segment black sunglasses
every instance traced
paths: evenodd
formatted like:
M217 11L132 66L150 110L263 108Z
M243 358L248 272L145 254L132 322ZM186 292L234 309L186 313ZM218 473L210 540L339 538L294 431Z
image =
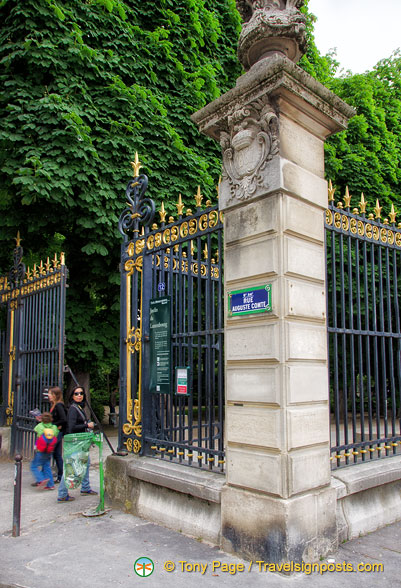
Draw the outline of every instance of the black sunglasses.
M83 392L74 392L73 395L75 396L79 395L83 395Z

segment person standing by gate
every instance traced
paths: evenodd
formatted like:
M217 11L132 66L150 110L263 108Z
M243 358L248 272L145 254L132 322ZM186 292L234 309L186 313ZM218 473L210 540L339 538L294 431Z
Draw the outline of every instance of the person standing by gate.
M67 416L67 433L80 433L93 430L94 426L93 422L87 420L84 410L86 399L84 388L80 386L78 386L73 389L70 401L70 405ZM81 491L81 495L97 495L98 493L90 488L89 471L90 461L88 456L87 468L82 482ZM75 500L75 498L69 495L63 476L60 482L58 493L58 502L65 502Z
M59 431L56 445L53 454L57 469L57 478L54 483L60 483L63 473L62 444L63 437L66 432L67 422L67 417L63 399L62 390L58 387L51 387L48 392L48 396L50 403L50 413L52 414L53 424L56 425Z

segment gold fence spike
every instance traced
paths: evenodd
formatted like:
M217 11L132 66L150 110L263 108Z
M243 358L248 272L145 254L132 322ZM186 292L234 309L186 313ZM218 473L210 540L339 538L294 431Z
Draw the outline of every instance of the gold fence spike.
M393 224L395 224L396 216L397 212L396 214L394 207L394 204L392 203L391 211L389 215L390 218L390 222Z
M206 243L203 251L204 258L205 260L208 259L208 248Z
M30 268L28 266L26 273L27 279L30 280L32 276L32 273Z
M167 213L164 207L164 201L162 201L161 208L159 212L160 218L161 223L165 223L165 221Z
M221 175L219 177L218 184L216 188L217 192L217 198L219 198L220 194L220 185L222 180Z
M329 198L328 199L329 202L334 202L334 194L336 190L337 189L333 188L332 182L333 181L329 180L328 189Z
M346 190L344 197L344 204L346 208L349 208L350 206L351 197L349 193L349 189L347 185Z
M180 215L181 217L184 209L184 205L182 201L182 197L181 192L179 195L178 202L176 205L179 217Z
M366 207L367 203L364 196L363 191L361 194L361 199L359 205L361 213L366 213Z
M141 235L142 236L146 235L145 234L145 230L144 226L142 226Z
M191 256L194 257L194 243L191 239L190 246Z
M46 272L44 272L44 267L43 262L41 259L39 266L39 271L40 275L42 275Z
M54 268L57 268L58 261L57 257L57 253L56 252L52 261Z
M16 242L16 247L20 247L21 243L20 231L17 232L17 237L15 238Z
M378 198L376 201L376 205L374 209L376 219L380 219L381 217L381 213L382 207L380 207Z
M195 199L197 208L200 208L203 198L202 193L201 195L200 185L198 185L197 194L196 192Z
M48 256L47 259L45 266L46 268L47 273L48 272L50 271L50 261Z
M63 267L65 264L65 253L63 252L61 252L60 257L60 262Z
M137 151L135 154L135 158L134 162L131 162L131 165L133 169L134 174L133 176L134 178L138 176L139 175L139 171L142 166L142 165L139 160L138 153Z
M218 262L219 264L219 250L217 250L215 256L217 264Z

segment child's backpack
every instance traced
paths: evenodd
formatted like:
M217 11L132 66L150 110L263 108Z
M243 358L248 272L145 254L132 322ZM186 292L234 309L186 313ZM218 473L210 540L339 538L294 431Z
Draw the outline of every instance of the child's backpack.
M55 446L57 442L57 437L51 429L45 429L43 433L37 438L36 443L36 447L39 452L46 453L53 453Z

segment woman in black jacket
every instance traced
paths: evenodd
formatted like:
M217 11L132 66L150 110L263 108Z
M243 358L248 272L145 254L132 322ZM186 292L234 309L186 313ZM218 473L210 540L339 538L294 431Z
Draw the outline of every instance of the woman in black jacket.
M63 435L66 433L67 421L66 411L64 406L62 390L58 387L51 387L48 392L48 396L50 404L50 412L52 415L52 423L58 427L59 431L56 445L54 449L53 456L56 463L58 473L55 483L59 483L62 477L63 473L62 444Z
M86 400L86 396L83 387L78 386L73 389L70 401L70 407L68 411L67 424L67 429L68 433L74 433L85 432L94 428L94 424L92 421L88 421L84 411Z
M70 399L70 405L67 416L67 433L79 433L93 430L95 424L91 421L88 421L84 411L86 399L84 388L80 386L78 386L73 389ZM90 461L88 456L88 463L85 475L82 481L81 490L81 495L95 495L98 493L90 488L89 475L89 471ZM75 500L75 498L69 495L63 478L60 483L58 494L58 502L65 502Z

